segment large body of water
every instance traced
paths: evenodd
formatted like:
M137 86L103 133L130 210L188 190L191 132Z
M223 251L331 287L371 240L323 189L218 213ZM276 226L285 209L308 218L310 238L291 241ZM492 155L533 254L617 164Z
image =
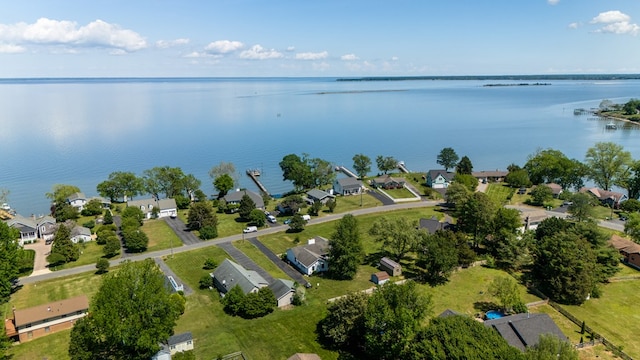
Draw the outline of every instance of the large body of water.
M424 171L437 167L436 156L443 147L453 147L459 155L469 155L475 170L504 169L511 163L523 165L528 155L540 148L554 148L582 161L587 148L600 141L614 141L640 159L640 131L629 125L614 131L604 129L605 122L590 120L588 116L573 116L573 109L596 107L604 98L621 103L640 96L640 80L595 81L551 80L547 86L482 86L491 83L506 83L510 81L468 80L340 81L330 78L272 79L105 79L0 80L0 188L10 189L9 202L22 215L48 213L48 202L45 195L55 183L78 185L88 196L97 195L96 185L114 171L132 171L141 176L143 170L158 166L178 167L202 180L205 194L215 193L207 171L222 161L234 163L241 174L241 187L256 189L244 172L248 168L262 169L262 181L273 195L291 189L291 184L283 181L278 163L287 153L306 154L351 167L353 154L364 153L374 160L377 155L392 156L405 162L411 171Z

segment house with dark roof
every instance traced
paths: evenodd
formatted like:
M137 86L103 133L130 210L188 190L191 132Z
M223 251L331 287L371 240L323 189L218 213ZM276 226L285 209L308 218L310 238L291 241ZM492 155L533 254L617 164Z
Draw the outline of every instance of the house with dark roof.
M455 311L450 309L446 309L446 310L439 314L438 317L441 318L445 318L450 316L454 316L461 315L461 314Z
M433 170L428 170L426 178L426 185L430 187L435 189L442 188L447 188L453 180L455 173L451 172L447 172L446 170L442 169L437 169Z
M328 258L329 244L328 240L319 236L313 238L308 240L307 244L288 249L286 254L287 260L303 274L310 275L316 272L324 272L328 270L329 262Z
M542 313L524 313L507 316L492 320L486 320L483 325L495 329L508 343L524 352L527 347L535 346L539 342L540 335L549 334L557 337L564 341L568 341L568 339L562 332L554 322L549 315Z
M352 177L347 177L345 178L336 179L333 184L333 189L335 194L346 195L354 195L359 194L364 190L364 186L362 182L356 178Z
M380 261L379 265L379 269L380 269L386 272L391 276L400 276L402 273L402 269L401 265L387 257L383 257Z
M452 228L452 224L446 221L440 222L437 217L434 216L430 219L421 218L419 221L419 229L425 229L429 234L433 234L439 230L448 230Z
M621 254L623 258L622 260L623 262L640 270L640 245L628 239L613 234L608 242Z
M25 217L17 214L13 217L5 221L9 227L16 228L20 233L20 237L18 241L21 246L25 244L30 243L38 239L48 240L53 239L57 227L55 219L50 216L45 216L37 218L35 216L29 217Z
M194 340L191 332L185 332L180 334L176 334L169 337L166 342L160 344L161 348L159 352L154 355L151 360L171 360L172 356L178 353L193 350L194 348Z
M87 198L84 193L80 192L78 192L71 194L66 200L66 202L71 206L75 208L79 211L82 211L84 207L88 201Z
M71 238L70 238L73 243L82 243L87 242L92 240L92 236L91 231L90 229L82 226L74 226L71 230Z
M480 171L472 172L472 176L484 183L491 182L499 182L503 181L506 176L508 175L508 171L494 170L496 171Z
M386 174L385 175L372 179L372 186L377 187L375 188L390 189L403 188L405 184L405 180L402 178L396 178Z
M330 200L335 198L335 196L324 191L317 189L312 189L306 193L307 199L307 203L311 205L312 204L316 201L318 201L324 205Z
M127 202L127 207L138 207L143 213L146 219L151 219L156 212L158 218L173 216L177 216L177 206L175 200L171 198L157 200L153 198L148 198L150 199L131 200Z
M602 205L611 207L615 208L619 208L620 204L628 199L627 195L617 192L595 188L597 187L587 188L580 188L579 192L587 193L593 196L599 200Z
M210 275L214 281L214 285L218 290L223 295L236 286L240 286L244 294L256 292L261 288L269 285L265 279L255 271L246 269L240 265L226 258Z
M77 297L48 303L25 309L17 310L13 309L13 319L5 319L5 330L8 337L17 339L21 342L27 341L56 332L72 328L77 320L87 315L89 307L89 302L87 296L83 295Z
M520 218L522 222L522 226L518 229L522 232L529 230L535 230L541 222L548 218L550 216L543 210L533 210L529 211L520 211Z
M268 286L272 291L277 301L277 307L283 307L292 304L293 298L295 291L294 284L292 281L284 279L277 279Z
M264 201L261 195L250 190L242 189L244 190L239 190L227 193L228 194L223 197L227 204L235 205L239 205L242 199L245 194L249 196L254 203L257 209L264 209L265 207Z

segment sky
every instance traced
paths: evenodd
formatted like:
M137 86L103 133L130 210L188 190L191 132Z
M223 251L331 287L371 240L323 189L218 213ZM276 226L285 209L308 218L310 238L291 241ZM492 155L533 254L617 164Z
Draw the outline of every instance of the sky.
M353 0L271 0L0 0L0 78L65 77L331 77L546 74L640 74L640 1L634 0Z

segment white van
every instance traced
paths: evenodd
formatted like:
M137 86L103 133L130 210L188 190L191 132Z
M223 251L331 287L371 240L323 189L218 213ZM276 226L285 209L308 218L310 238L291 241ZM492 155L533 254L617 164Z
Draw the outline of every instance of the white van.
M256 232L258 231L258 228L255 226L249 226L244 229L243 228L243 233L247 233Z
M267 215L267 220L271 223L276 223L277 221L276 217L272 215Z
M302 215L303 220L308 221L312 220L311 219L311 216L309 215Z

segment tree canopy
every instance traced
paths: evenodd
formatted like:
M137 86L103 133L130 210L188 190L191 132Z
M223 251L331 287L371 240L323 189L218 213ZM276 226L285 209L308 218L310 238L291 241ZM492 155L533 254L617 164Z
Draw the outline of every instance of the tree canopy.
M371 159L367 156L363 154L356 154L353 158L353 166L356 173L360 179L365 178L371 170Z
M104 197L108 197L112 202L122 199L126 202L130 198L137 196L144 191L144 183L142 178L138 177L132 172L128 172L116 171L118 172L113 172L109 175L108 179L102 182L97 185L97 190L100 195Z
M354 278L357 272L359 266L362 262L364 257L364 251L358 228L357 220L352 214L347 214L340 219L337 224L334 232L329 242L330 246L329 253L330 262L329 271L330 276L336 279L342 279L346 280Z
M385 156L379 155L376 158L376 160L377 168L386 175L389 172L394 170L398 166L398 162L394 157L390 156Z
M622 146L612 142L599 142L587 150L585 157L585 163L589 170L587 175L592 180L600 187L605 190L610 190L613 185L620 185L624 186L629 169L633 164L630 152L624 150Z
M55 184L52 188L52 192L44 194L55 204L65 203L67 199L70 196L75 193L80 192L80 188L76 186L72 185L62 184Z
M19 271L18 261L19 255L19 246L17 241L18 235L17 230L10 227L4 222L0 220L0 303L3 303L7 301L12 291L14 281L17 280Z
M160 348L158 343L166 341L173 332L173 328L180 314L179 307L171 297L165 283L163 274L151 258L138 262L124 262L116 272L111 272L105 275L101 285L91 301L89 315L77 321L71 333L71 339L69 347L69 357L74 360L105 359L150 359Z
M222 161L217 165L212 167L209 172L209 176L213 179L215 185L216 178L217 179L223 175L229 176L232 180L232 187L229 189L239 186L239 180L240 178L238 172L237 172L234 164L230 162L226 162ZM222 190L216 187L217 191L222 191Z
M454 168L458 162L459 158L458 154L456 153L454 149L450 147L445 147L447 148L443 148L437 156L437 163L445 168L445 171L448 171L448 169Z
M418 241L418 236L417 223L409 221L404 217L391 220L386 217L382 217L373 224L368 233L373 236L376 241L382 244L383 249L389 253L394 260L399 261L403 259L406 254L414 250Z
M462 174L471 175L473 170L473 166L471 161L467 156L463 156L460 160L456 166L456 173L458 174Z

